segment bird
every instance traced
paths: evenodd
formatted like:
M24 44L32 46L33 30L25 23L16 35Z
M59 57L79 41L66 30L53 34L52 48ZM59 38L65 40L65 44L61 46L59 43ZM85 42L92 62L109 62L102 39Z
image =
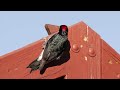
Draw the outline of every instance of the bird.
M59 31L49 38L47 42L46 42L43 50L38 58L33 61L33 62L29 64L27 68L31 68L31 69L30 73L35 70L39 69L41 71L44 67L45 65L56 60L60 60L60 58L63 54L66 48L66 44L68 40L68 26L66 25L60 25L59 27Z

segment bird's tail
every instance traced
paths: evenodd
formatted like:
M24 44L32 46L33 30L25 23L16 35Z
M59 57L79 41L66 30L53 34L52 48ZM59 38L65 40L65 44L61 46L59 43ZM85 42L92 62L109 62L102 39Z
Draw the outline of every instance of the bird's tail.
M39 61L38 60L37 58L36 61L35 59L32 63L31 62L27 68L31 68L31 69L30 73L35 70L40 69L38 70L42 70L45 64L45 61L43 59Z
M32 62L31 62L27 68L31 68L31 69L30 73L35 70L39 69L40 61L36 61L38 60L38 58L36 59Z

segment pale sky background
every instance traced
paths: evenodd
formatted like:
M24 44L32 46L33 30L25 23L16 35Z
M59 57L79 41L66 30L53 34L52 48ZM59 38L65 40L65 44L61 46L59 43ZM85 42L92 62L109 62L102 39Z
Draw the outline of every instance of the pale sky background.
M120 53L120 11L0 11L0 55L3 55L7 53L20 48L41 39L43 37L47 36L47 33L44 27L45 24L49 24L58 25L65 24L69 26L79 22L82 21L84 22L94 30L111 46L119 53Z

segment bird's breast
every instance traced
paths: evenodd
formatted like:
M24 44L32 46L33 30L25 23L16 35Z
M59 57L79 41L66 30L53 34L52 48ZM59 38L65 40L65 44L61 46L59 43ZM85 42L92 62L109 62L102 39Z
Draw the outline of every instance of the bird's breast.
M68 39L65 37L63 37L59 35L55 37L51 43L49 43L48 50L49 51L60 51L58 50L62 49L64 42Z

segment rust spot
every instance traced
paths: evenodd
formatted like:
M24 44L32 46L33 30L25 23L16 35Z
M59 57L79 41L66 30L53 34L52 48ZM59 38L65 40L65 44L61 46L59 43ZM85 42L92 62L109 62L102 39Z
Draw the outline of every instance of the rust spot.
M17 68L14 69L15 71L19 69Z
M10 72L12 70L8 69L7 71Z
M83 40L86 42L88 42L88 37L86 36L85 35Z
M83 45L80 45L81 48L83 48Z
M85 35L83 40L86 42L88 42L88 27L87 25L86 36Z
M84 57L87 62L87 57L86 56Z
M120 74L117 74L117 78L120 78Z
M109 64L113 64L112 60L109 60L108 62Z
M116 64L118 64L120 63L116 61Z

